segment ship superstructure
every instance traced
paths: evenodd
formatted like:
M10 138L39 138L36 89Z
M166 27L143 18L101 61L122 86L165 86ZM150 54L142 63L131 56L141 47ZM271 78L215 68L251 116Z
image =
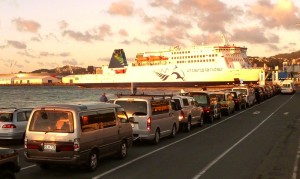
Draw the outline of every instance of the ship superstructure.
M103 68L103 74L74 75L70 76L62 82L68 82L68 79L72 78L72 83L87 87L106 87L111 86L128 87L134 83L138 86L147 87L160 87L164 86L169 87L190 87L215 84L231 84L237 79L245 83L256 82L259 80L259 75L262 70L263 69L253 68L249 62L246 53L248 48L225 44L224 45L208 46L196 46L188 48L181 48L178 46L168 49L138 53L137 54L134 62L128 64L123 49L116 49L113 54L109 66Z

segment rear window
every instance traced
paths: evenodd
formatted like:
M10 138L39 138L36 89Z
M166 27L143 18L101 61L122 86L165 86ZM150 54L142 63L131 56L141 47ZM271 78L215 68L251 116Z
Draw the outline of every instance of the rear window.
M39 111L35 111L30 122L29 129L29 131L44 132L51 132L66 133L70 133L74 132L74 122L72 113L68 111L47 110L37 110Z
M13 120L13 113L0 113L0 122L12 122Z
M203 94L204 95L200 94L198 95L193 95L193 97L198 104L203 105L204 105L208 104L208 100L207 95Z
M146 101L126 101L116 100L115 103L123 107L126 112L128 116L138 115L142 116L147 115L147 105Z

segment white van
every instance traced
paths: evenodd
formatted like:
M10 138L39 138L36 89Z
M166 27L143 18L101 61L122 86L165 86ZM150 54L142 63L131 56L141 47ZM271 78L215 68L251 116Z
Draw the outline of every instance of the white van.
M90 103L61 104L47 105L34 108L31 115L27 126L24 145L25 151L24 153L26 161L37 163L41 168L46 169L49 164L78 165L85 165L89 171L95 170L98 165L98 159L110 155L117 154L121 159L127 156L127 148L131 146L133 138L132 133L132 128L127 117L127 114L121 106L115 104L99 102L88 102Z
M291 94L296 92L296 88L293 81L291 80L284 80L282 83L281 89L281 93L284 94Z
M179 128L179 116L180 112L176 106L175 102L170 99L171 98L160 97L157 95L121 95L120 98L115 99L114 103L119 105L123 107L127 114L132 125L134 139L145 140L151 141L155 144L159 144L160 138L168 136L174 137L177 132Z

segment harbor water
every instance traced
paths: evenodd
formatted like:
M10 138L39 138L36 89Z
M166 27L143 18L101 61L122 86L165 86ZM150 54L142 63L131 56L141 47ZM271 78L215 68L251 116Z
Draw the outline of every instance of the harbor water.
M132 90L128 89L113 89L105 88L107 89L97 88L82 88L75 86L0 86L0 108L8 108L13 107L18 108L35 107L40 105L49 104L61 103L78 102L95 101L99 101L101 93L105 92L108 99L112 99L117 98L116 94L122 93L130 94ZM167 91L159 89L148 89L142 90L138 89L138 93L157 94L162 94L179 93L179 89L174 91L170 90Z

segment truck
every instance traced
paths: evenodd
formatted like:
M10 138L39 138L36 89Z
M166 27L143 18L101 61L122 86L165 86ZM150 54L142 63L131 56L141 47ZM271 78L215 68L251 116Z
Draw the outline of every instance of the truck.
M17 173L20 171L19 158L19 153L18 151L13 149L3 148L0 147L0 178L11 179L15 179L15 173Z

